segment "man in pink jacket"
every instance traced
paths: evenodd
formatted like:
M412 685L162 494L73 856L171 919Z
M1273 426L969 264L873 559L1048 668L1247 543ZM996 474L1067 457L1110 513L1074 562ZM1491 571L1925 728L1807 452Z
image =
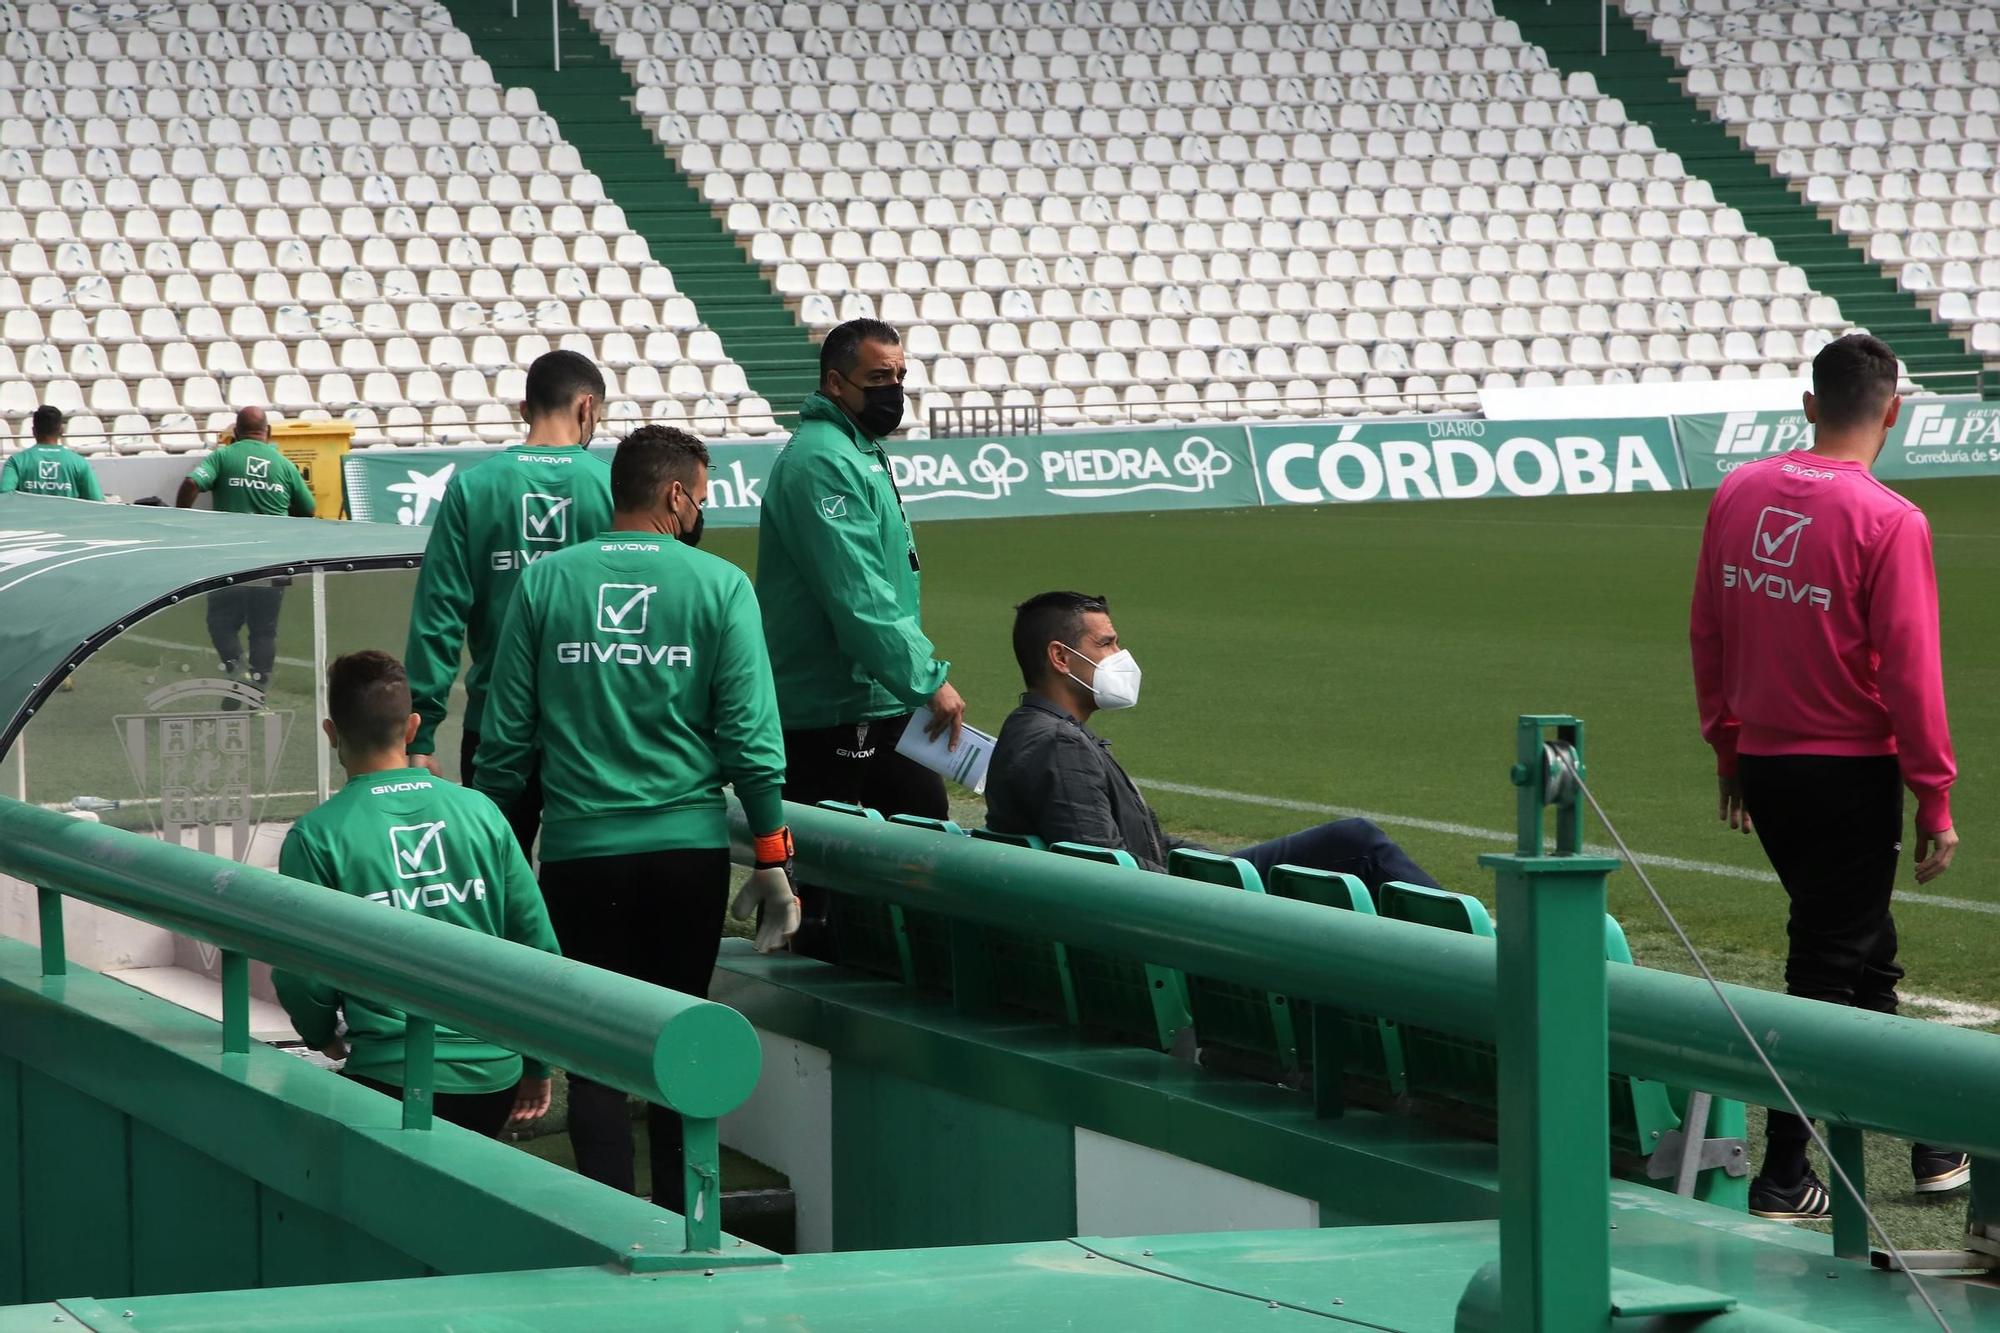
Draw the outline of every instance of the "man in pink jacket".
M1897 359L1881 340L1854 333L1829 344L1816 356L1804 413L1817 429L1814 447L1745 464L1725 478L1712 503L1704 530L1691 618L1693 662L1702 733L1718 755L1719 817L1747 834L1754 828L1790 899L1787 993L1889 1013L1897 1010L1897 937L1890 904L1903 831L1904 786L1916 796L1916 880L1926 884L1949 869L1957 844L1948 803L1956 769L1947 725L1941 668L1938 601L1929 527L1921 509L1875 480L1870 471L1900 410ZM1807 1162L1808 1129L1796 1116L1770 1112L1765 1161L1749 1195L1751 1212L1784 1221L1828 1217L1831 1201ZM1970 1178L1967 1156L1918 1144L1911 1155L1917 1191L1957 1189Z

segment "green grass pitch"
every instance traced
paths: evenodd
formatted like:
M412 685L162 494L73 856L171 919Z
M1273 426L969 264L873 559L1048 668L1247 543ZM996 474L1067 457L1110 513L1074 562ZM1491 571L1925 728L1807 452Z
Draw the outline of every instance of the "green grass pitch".
M1686 639L1688 597L1706 493L920 523L928 627L979 725L996 728L1021 690L1008 640L1012 605L1036 591L1066 587L1109 596L1120 631L1146 671L1142 704L1099 723L1135 777L1235 795L1151 791L1171 830L1226 848L1274 836L1329 816L1287 804L1370 811L1446 884L1490 898L1491 878L1475 862L1512 823L1512 724L1520 712L1569 711L1587 720L1591 784L1635 849L1679 863L1655 868L1655 882L1724 977L1773 988L1781 984L1784 901L1755 843L1716 822L1712 758L1696 732ZM2000 763L2000 479L1923 482L1901 487L1931 515L1942 589L1948 698L1961 773L1953 804L1963 845L1957 867L1928 891L1958 905L1906 903L1897 910L1909 995L2000 1008L2000 981L1991 965L2000 936ZM28 730L29 791L36 800L131 793L109 716L133 709L152 681L213 666L196 606L158 616L140 631L172 647L120 643L91 664ZM330 579L329 637L333 650L402 646L408 575L348 576ZM1882 1144L1871 1163L1872 1192L1893 1211L1900 1240L1929 1245L1954 1243L1963 1200L1914 1201L1897 1149ZM1643 964L1688 969L1629 869L1613 875L1612 905ZM298 711L279 790L311 786L310 680L302 666L281 666L276 699ZM288 599L281 652L310 655L309 605L302 585ZM752 567L754 532L712 531L708 547ZM439 749L456 759L455 719ZM14 791L12 763L0 769L0 790ZM963 801L960 819L977 822L979 803Z

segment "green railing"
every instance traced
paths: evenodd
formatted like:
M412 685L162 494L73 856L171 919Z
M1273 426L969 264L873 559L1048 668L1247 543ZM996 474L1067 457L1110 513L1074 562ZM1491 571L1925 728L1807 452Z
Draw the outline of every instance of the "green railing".
M1221 893L1201 883L889 823L862 820L788 802L800 878L844 893L1057 941L1481 1040L1496 1038L1495 941L1268 895ZM1775 1065L1809 1112L1836 1122L2000 1156L2000 1037L1733 985L1723 988L1753 1030L1761 1034ZM1618 1072L1768 1105L1779 1095L1704 982L1694 977L1607 962L1611 1067ZM731 806L734 855L747 864L750 847L740 808Z
M741 1105L757 1084L762 1054L754 1032L742 1016L725 1006L641 982L575 961L175 845L0 798L0 871L38 886L43 975L67 974L61 899L71 897L151 922L222 950L223 1052L249 1052L249 959L254 958L405 1011L409 1020L404 1076L403 1127L424 1133L432 1124L434 1032L438 1023L670 1108L683 1116L686 1154L685 1248L690 1252L715 1252L722 1238L717 1118Z

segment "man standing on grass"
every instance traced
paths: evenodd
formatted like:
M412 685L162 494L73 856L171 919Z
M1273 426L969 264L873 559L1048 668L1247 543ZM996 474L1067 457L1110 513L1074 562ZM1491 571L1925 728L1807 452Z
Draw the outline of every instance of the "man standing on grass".
M1881 340L1855 333L1828 344L1816 357L1803 411L1817 431L1814 447L1749 463L1726 476L1711 505L1702 541L1691 619L1694 673L1702 733L1718 754L1719 818L1746 833L1755 830L1790 900L1787 993L1891 1014L1898 1008L1897 936L1890 905L1903 833L1904 786L1916 796L1915 879L1925 885L1949 870L1958 844L1948 804L1956 769L1947 723L1941 667L1938 598L1928 522L1919 508L1874 479L1870 471L1900 413L1897 358ZM1765 1162L1751 1189L1750 1211L1782 1221L1830 1216L1829 1193L1807 1164L1808 1126L1792 1114L1770 1111ZM1911 1163L1918 1192L1954 1190L1970 1179L1969 1157L1917 1143Z
M499 810L488 799L411 765L405 749L418 724L402 664L383 652L365 651L338 658L328 670L328 717L323 724L348 778L339 792L295 823L281 849L279 870L288 876L553 953L560 952L533 874ZM402 1097L405 1015L305 977L279 972L273 976L278 994L302 1039L331 1058L346 1060L345 1075L386 1095ZM549 1109L551 1086L547 1068L484 1041L440 1028L436 1033L435 1110L440 1118L490 1137L510 1123L533 1121ZM336 1022L345 1015L347 1038L336 1036Z
M8 457L0 472L0 494L18 490L22 493L101 501L104 497L93 469L85 459L61 444L65 420L60 408L44 403L32 415L33 445Z
M211 492L214 509L226 513L314 518L317 507L307 482L294 464L271 444L267 412L255 406L239 410L229 441L206 456L179 485L176 507L189 509L201 492ZM260 694L267 691L276 660L278 623L289 576L216 590L206 597L206 623L224 675L235 677L245 657L244 635L247 631L248 683Z
M760 514L757 585L784 730L787 800L809 803L832 800L865 805L884 813L945 817L948 803L942 778L896 752L915 708L930 707L932 738L949 730L955 748L966 707L921 627L921 562L883 442L903 421L905 361L897 332L880 321L862 319L836 326L821 344L819 390L804 401L799 428L774 463ZM832 960L831 894L815 886L802 887L805 920L794 949Z
M415 706L423 721L410 749L415 764L440 773L435 754L437 728L445 719L463 648L470 648L460 759L460 780L473 784L495 644L522 573L532 562L602 533L611 524L609 466L586 451L601 416L606 385L599 368L579 353L560 349L537 357L527 372L521 409L527 427L526 440L451 479L432 528L413 599L406 651ZM539 779L531 770L519 792L503 807L525 853L532 849L541 817L542 797Z
M681 431L655 426L640 428L620 444L610 470L615 512L610 530L534 565L522 576L493 657L487 724L477 757L476 784L503 805L517 796L539 763L546 795L540 873L548 907L569 957L691 995L706 996L717 955L730 873L730 835L722 787L732 783L756 842L756 870L736 905L739 916L763 908L759 948L777 947L798 924L789 875L790 843L780 797L785 760L768 658L750 580L734 564L697 550L709 486L709 456L703 443ZM624 1092L571 1075L568 1126L579 1171L629 1193L635 1187L632 1129ZM648 1122L654 1203L679 1212L684 1198L682 1133L679 1115L653 1105Z

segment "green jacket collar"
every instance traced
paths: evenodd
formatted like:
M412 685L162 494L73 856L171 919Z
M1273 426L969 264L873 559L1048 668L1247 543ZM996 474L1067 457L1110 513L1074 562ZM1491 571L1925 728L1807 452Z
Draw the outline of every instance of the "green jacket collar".
M814 392L805 399L800 411L801 421L823 421L834 425L862 450L880 453L883 449L882 441L869 438L840 406L819 392Z

